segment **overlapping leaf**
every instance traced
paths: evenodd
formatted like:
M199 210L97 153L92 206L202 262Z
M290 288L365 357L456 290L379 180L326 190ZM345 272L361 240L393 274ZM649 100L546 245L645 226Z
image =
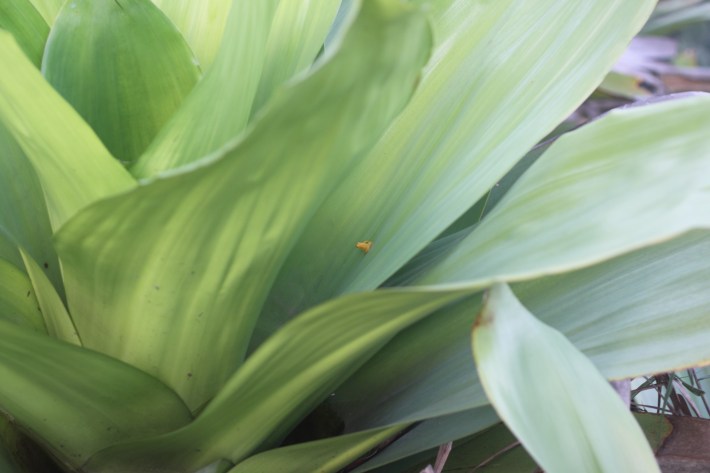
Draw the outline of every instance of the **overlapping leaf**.
M37 11L41 14L47 24L51 27L59 11L63 5L67 0L30 0L35 7Z
M152 145L131 170L138 177L152 176L161 171L190 163L206 156L243 132L251 116L255 115L277 86L307 65L313 59L320 48L338 4L337 0L315 0L306 2L291 0L266 0L257 2L238 0L233 3L220 49L210 70ZM279 50L285 43L289 46L287 50Z
M24 261L25 267L35 292L44 323L44 327L48 335L54 338L78 345L81 345L80 338L71 318L60 296L43 271L30 255L21 250L22 257Z
M164 124L174 113L200 76L196 61L184 39L171 22L148 0L73 0L59 14L48 38L41 70L45 77L91 126L112 154L125 163L133 162L147 147Z
M280 439L304 416L397 332L461 296L461 292L435 294L398 290L390 292L375 292L341 298L322 305L296 319L267 341L235 374L193 423L178 431L154 438L116 447L103 452L91 461L90 468L100 472L132 471L138 468L191 472L220 458L228 458L236 463L257 449Z
M90 128L44 79L20 49L9 33L0 32L0 70L13 72L9 74L0 74L0 121L13 138L34 167L45 195L51 224L55 230L78 210L100 198L130 189L136 182L108 152Z
M284 316L283 303L297 301L296 311L338 293L376 288L477 201L528 150L568 115L597 85L651 12L654 1L633 2L621 0L590 2L584 0L521 2L512 1L476 2L452 0L427 4L434 24L436 48L414 99L377 145L319 211L296 246L280 276L271 303L265 314L275 326ZM366 262L353 257L335 260L331 257L354 237L375 242Z
M553 473L575 471L597 472L602 471L660 472L653 453L640 428L622 401L592 363L559 332L539 321L522 306L507 285L498 284L488 292L486 302L473 330L473 350L477 370L489 399L502 419L544 470Z
M189 0L153 0L154 4L162 10L182 33L185 39L190 45L192 50L199 61L201 70L205 72L209 69L220 46L229 13L234 0L202 0L197 2Z
M63 287L60 276L58 260L51 241L52 233L43 191L33 167L23 151L4 126L0 123L0 148L2 155L0 162L0 257L9 261L19 268L24 268L24 264L18 248L22 248L44 267L45 272L59 292L63 295Z
M243 140L232 144L206 164L150 183L129 194L100 202L75 217L58 235L57 244L64 270L71 312L84 344L118 357L159 376L180 393L194 410L211 397L240 363L266 293L285 256L315 210L358 156L375 140L411 95L416 77L428 54L430 41L427 23L420 13L399 3L367 2L338 54L308 77L284 91ZM344 257L357 252L351 243L339 251ZM370 74L376 65L379 74Z
M189 422L190 414L180 399L170 390L155 379L136 369L108 357L36 334L4 321L0 321L0 375L4 381L0 385L0 401L4 411L46 447L52 454L66 465L77 468L94 452L122 440L173 430Z
M705 263L710 256L710 233L694 232L680 238L629 254L583 270L516 284L513 288L525 305L539 315L540 319L563 333L594 362L607 378L621 379L659 371L672 371L710 361L710 353L706 342L710 329L707 308L710 303L710 270ZM343 415L349 430L365 429L403 422L411 422L473 408L488 402L474 373L465 369L470 366L469 329L479 307L477 299L468 299L428 318L400 334L340 388L332 400L333 407ZM580 316L570 318L572 311Z
M666 240L694 228L710 227L710 175L706 172L710 163L706 130L710 125L710 95L698 95L631 109L611 112L605 117L557 140L517 182L505 198L458 247L417 281L426 284L482 279L516 280L573 269L591 264L655 242Z
M42 57L45 43L50 29L45 21L29 0L14 0L11 2L4 2L0 3L0 28L4 29L12 33L20 46L36 67L40 67Z

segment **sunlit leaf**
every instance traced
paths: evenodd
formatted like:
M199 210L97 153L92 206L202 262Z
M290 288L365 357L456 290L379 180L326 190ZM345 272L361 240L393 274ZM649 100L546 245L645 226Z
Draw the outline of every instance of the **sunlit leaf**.
M131 471L140 466L189 472L224 457L238 463L260 446L265 447L282 438L308 411L314 407L381 346L402 329L461 296L460 293L440 293L436 295L399 290L392 293L378 292L348 296L322 305L294 320L261 346L235 374L192 424L178 431L154 438L118 446L101 453L89 464L101 472ZM201 447L198 451L190 447L199 443Z
M576 108L598 84L648 16L655 2L565 0L472 2L468 0L449 0L425 3L434 25L435 49L415 97L368 156L364 158L318 212L295 247L278 280L272 302L263 314L277 325L289 313L282 309L283 301L299 301L296 311L339 293L376 288L483 196L530 148ZM355 236L375 242L365 262L350 258L333 259L333 255Z
M177 390L194 410L208 400L241 363L263 300L280 265L315 208L324 200L346 170L379 135L411 95L419 68L425 62L430 42L428 26L420 13L404 5L369 1L338 54L308 77L284 90L243 140L234 142L205 165L150 182L133 192L103 201L78 215L59 232L56 240L65 275L70 310L85 345L120 358L154 374ZM343 257L363 257L353 246L356 240L341 249ZM375 65L380 67L378 75L370 72Z
M0 120L33 165L45 194L52 228L56 229L78 210L100 198L129 189L135 185L134 180L108 152L90 128L80 117L43 78L40 73L25 56L9 33L0 32L0 70L12 71L12 74L0 74Z
M186 0L152 0L156 5L166 14L181 32L199 61L201 70L205 72L209 69L220 46L228 16L234 0L202 0L198 1Z
M626 110L612 111L608 115L557 140L516 183L504 199L459 246L416 282L423 283L453 283L481 279L516 280L583 267L644 246L669 239L693 228L710 227L710 174L705 172L710 164L709 138L705 130L710 126L710 95L699 95Z

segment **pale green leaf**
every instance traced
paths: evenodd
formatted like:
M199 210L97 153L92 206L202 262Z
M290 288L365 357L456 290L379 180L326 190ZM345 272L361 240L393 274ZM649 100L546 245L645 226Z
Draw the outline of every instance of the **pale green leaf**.
M319 50L323 47L324 41L340 5L341 0L281 0L273 18L265 53L264 67L251 111L253 115L259 111L272 95L276 89L293 76L307 69L313 62Z
M636 108L612 111L604 117L558 139L517 182L504 199L458 247L417 281L424 284L482 280L519 280L583 267L644 246L669 239L693 228L710 226L710 150L710 138L706 131L710 126L710 95L698 95Z
M266 447L285 436L292 427L397 332L461 296L461 292L432 294L399 290L392 292L383 291L347 296L319 306L295 319L263 344L234 375L200 414L195 421L181 430L154 438L118 446L101 453L89 465L101 472L132 471L139 468L164 468L169 470L190 472L223 457L238 463L259 447ZM199 444L199 452L192 447Z
M52 233L43 191L33 167L24 152L2 123L0 123L0 195L0 258L10 261L19 268L24 268L24 263L19 251L20 246L43 266L45 272L55 286L63 295L63 289L58 260L51 241Z
M193 162L210 154L244 131L250 115L253 100L264 65L264 57L271 22L279 0L265 0L256 2L247 0L235 0L232 4L220 48L212 66L186 99L181 108L171 119L146 151L132 167L131 172L137 177L150 177L162 171Z
M216 55L222 41L227 19L234 0L152 0L157 5L182 33L198 60L202 71L206 72L210 67Z
M333 437L327 439L290 446L264 452L248 458L231 469L228 473L260 473L293 471L302 472L335 473L340 471L343 467L356 460L380 443L389 440L406 426L395 426L386 428Z
M31 282L27 275L14 265L4 259L0 259L0 320L7 321L30 330L46 334L45 326Z
M29 0L14 0L7 2L0 2L0 28L4 29L12 33L20 46L36 67L39 68L41 63L44 47L49 31L49 27L45 21Z
M671 371L710 362L710 319L707 315L710 304L710 269L706 263L710 256L710 232L694 232L663 244L640 250L582 270L517 284L512 287L523 303L545 322L563 333L594 362L607 378L621 379L656 372ZM469 329L481 302L474 296L431 316L401 333L336 391L332 404L352 430L365 429L435 417L480 406L487 402L475 373L467 369L470 358Z
M508 286L499 283L489 290L483 309L474 325L472 346L478 372L488 397L499 415L541 467L550 473L583 472L660 472L654 456L642 431L622 401L592 363L559 332L539 321L522 306ZM547 406L555 406L551 412Z
M190 414L178 397L161 383L141 371L105 356L39 335L0 320L0 382L0 406L62 463L74 468L82 465L87 458L98 450L120 441L175 429L189 422Z
M48 38L41 70L47 80L79 113L94 130L113 156L125 163L131 163L144 151L164 124L175 112L200 75L195 58L179 32L160 10L148 0L71 0L60 12Z
M71 107L56 93L22 52L9 33L0 32L0 70L12 71L12 74L0 74L0 121L12 136L34 167L45 194L52 228L56 229L79 209L101 198L129 189L135 185L134 180L108 152L90 128Z
M483 196L528 150L566 117L593 91L647 17L656 1L608 0L604 1L566 0L471 2L467 0L449 0L424 3L433 20L436 46L415 97L368 156L364 157L318 212L298 242L278 280L272 302L264 313L269 318L285 317L280 301L298 301L296 311L339 293L376 288ZM365 261L331 257L343 247L365 239L375 242Z
M321 47L338 2L333 0L266 0L262 1L236 0L232 6L220 50L212 67L188 98L183 106L132 169L133 174L140 177L152 176L161 171L193 162L213 152L244 131L251 116L255 116L277 86L308 65Z
M82 345L79 336L61 298L52 284L47 277L44 272L31 256L21 249L21 253L25 267L30 278L42 315L47 334L52 337L61 340L78 345Z
M51 27L59 11L65 2L67 0L30 0L35 7L37 11L41 14L47 24Z
M122 359L154 374L177 390L194 410L211 397L242 361L260 308L277 271L313 211L327 196L343 174L379 135L411 95L418 71L427 58L430 40L427 22L418 12L396 2L368 1L338 53L302 81L285 88L244 139L235 142L201 166L147 183L136 191L103 201L79 214L60 231L56 240L64 271L71 312L84 344ZM341 257L362 260L363 255L350 244L340 250Z

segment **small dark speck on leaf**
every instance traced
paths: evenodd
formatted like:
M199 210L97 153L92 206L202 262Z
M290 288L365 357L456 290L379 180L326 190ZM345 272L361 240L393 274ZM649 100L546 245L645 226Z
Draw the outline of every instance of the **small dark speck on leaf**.
M187 373L187 378L191 378L192 377L192 373L190 372Z
M47 262L44 262L43 266L45 267L43 268L48 268L49 266Z
M157 291L158 289L159 291L160 287L159 285L155 285L154 287Z
M27 297L30 297L31 293L31 291L28 291L27 293Z

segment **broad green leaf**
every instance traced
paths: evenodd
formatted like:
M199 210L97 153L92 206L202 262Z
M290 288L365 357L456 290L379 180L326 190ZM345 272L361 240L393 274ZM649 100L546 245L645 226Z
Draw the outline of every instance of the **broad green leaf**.
M103 197L127 190L135 185L134 180L108 152L90 128L68 104L50 86L22 52L9 33L0 32L0 70L12 71L12 74L0 74L0 122L12 136L34 167L45 194L51 224L54 230L79 209Z
M706 263L710 257L710 231L695 231L666 243L635 252L583 270L514 285L513 289L523 303L545 323L564 333L589 357L608 379L623 379L658 372L670 372L710 363L710 348L707 343L710 332L710 319L707 315L710 304L710 268ZM575 317L568 315L572 312L584 315Z
M501 418L546 472L588 471L660 472L653 454L640 428L624 404L590 360L559 332L539 321L522 306L507 285L499 284L490 288L483 309L474 325L472 344L476 367L488 397ZM553 412L548 411L547 406L554 406Z
M710 362L710 350L707 341L710 336L710 319L707 314L710 303L710 269L706 263L710 255L710 233L698 231L582 270L515 284L513 288L525 306L538 315L543 322L559 330L590 358L607 378L622 379L655 372L672 371ZM352 429L365 429L435 417L480 406L487 402L475 373L466 369L470 361L469 330L480 303L475 295L429 317L398 335L336 391L331 403Z
M78 345L81 345L80 338L61 298L54 287L38 264L25 251L21 250L22 258L33 287L42 315L44 321L43 325L48 335L54 338Z
M46 332L45 326L31 282L27 275L8 261L0 259L0 320L10 322L27 329L42 333Z
M264 65L264 58L271 22L279 0L265 0L256 2L247 0L233 0L220 48L212 66L186 99L182 106L166 125L146 151L132 167L131 172L138 177L147 177L155 175L162 171L193 162L210 154L244 131L249 117L253 100Z
M32 165L23 151L1 122L0 124L0 151L2 158L0 162L0 257L12 262L19 268L24 268L24 263L19 251L21 247L43 265L45 273L63 295L63 289L58 260L51 241L52 231L42 188Z
M71 0L61 11L55 22L47 41L41 70L48 81L79 113L96 132L113 156L125 163L131 163L144 151L164 124L175 112L201 75L194 56L175 26L148 0Z
M39 68L41 63L44 47L49 31L49 27L45 21L29 0L12 0L11 2L0 2L0 28L4 29L12 33L20 46L37 68Z
M557 273L593 264L644 246L669 239L693 228L710 226L710 173L706 172L710 164L710 138L706 131L710 126L710 95L698 95L636 108L612 111L604 117L557 140L517 182L504 199L459 246L417 282L425 284L480 280L521 280L544 274Z
M283 301L298 301L295 312L339 293L376 288L467 210L501 178L523 154L567 117L595 88L641 26L656 2L563 0L472 2L465 0L424 2L433 21L436 47L414 98L371 152L364 157L321 208L298 241L278 279L271 302L263 314L270 318L284 318ZM367 238L375 244L365 260L333 259L339 248Z
M293 76L307 69L313 62L318 52L322 47L341 3L341 0L280 0L272 22L270 35L266 47L263 70L252 108L252 115L258 112L273 94L275 90Z
M122 440L173 430L189 422L190 414L178 397L170 390L153 378L138 370L108 357L36 334L0 320L0 378L4 379L0 386L0 407L65 465L75 468L83 464L89 456L99 450Z
M290 471L328 473L335 473L341 471L341 469L380 444L396 435L406 426L396 426L388 428L378 429L334 437L322 440L294 445L264 452L248 458L231 469L228 473L242 473Z
M191 472L222 457L238 463L260 447L267 447L287 434L290 429L389 339L404 328L459 297L462 293L442 293L435 295L424 292L398 291L389 293L385 291L346 296L317 307L295 319L263 344L232 377L194 421L183 429L162 436L112 448L94 458L89 466L101 472L130 471L140 468L164 468L169 470ZM198 452L194 445L201 445Z
M132 169L133 174L140 177L152 176L161 171L193 162L213 152L244 131L250 118L256 115L276 88L293 75L308 66L322 45L339 2L335 0L269 0L261 1L237 0L233 3L220 50L211 69L187 100L185 104Z
M229 12L235 0L202 0L197 2L190 0L152 0L182 33L198 60L202 71L206 72L211 65L223 39L223 35Z
M51 27L59 11L62 7L66 0L30 0L36 9L42 16L47 24Z
M260 308L277 271L313 211L327 196L342 175L379 135L412 94L416 76L428 53L430 35L425 19L416 11L397 2L368 1L338 53L308 77L284 90L243 140L234 142L204 165L150 182L133 192L100 202L78 215L60 231L55 241L62 261L71 312L84 344L127 361L159 377L179 392L193 410L209 399L241 363ZM350 244L339 251L343 258L363 258Z

